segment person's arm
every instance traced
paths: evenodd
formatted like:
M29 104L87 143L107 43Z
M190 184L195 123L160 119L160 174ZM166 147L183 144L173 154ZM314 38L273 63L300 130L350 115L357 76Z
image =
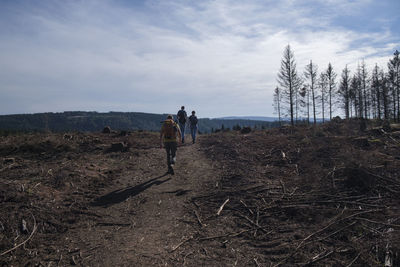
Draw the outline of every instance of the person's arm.
M164 147L163 146L163 141L162 143L163 135L163 127L164 129L163 125L160 132L160 148Z
M176 124L177 130L177 134L180 141L181 139L181 132L180 128L178 124Z

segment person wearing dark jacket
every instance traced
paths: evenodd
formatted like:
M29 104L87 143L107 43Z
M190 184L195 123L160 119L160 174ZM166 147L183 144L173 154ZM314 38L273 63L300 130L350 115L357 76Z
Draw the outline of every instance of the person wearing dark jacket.
M183 105L181 108L182 109L178 111L177 116L178 121L181 132L181 142L184 143L185 133L185 129L187 118L187 114Z
M195 114L195 111L192 111L192 115L189 118L190 129L192 138L193 145L195 142L196 136L198 128L197 123L198 125L198 120Z

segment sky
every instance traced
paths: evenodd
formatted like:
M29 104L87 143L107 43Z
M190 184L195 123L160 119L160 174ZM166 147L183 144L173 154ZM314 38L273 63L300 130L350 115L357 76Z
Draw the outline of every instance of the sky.
M298 73L302 74L310 60L317 65L319 71L324 71L330 61L338 76L347 64L352 72L363 59L371 71L375 64L385 69L395 50L400 50L400 1L394 0L208 0L201 1L195 0L59 0L0 0L0 115L9 114L74 111L171 113L175 114L183 104L189 112L195 109L198 117L249 116L274 116L273 101L273 91L277 84L277 75L285 46L290 44L296 60Z

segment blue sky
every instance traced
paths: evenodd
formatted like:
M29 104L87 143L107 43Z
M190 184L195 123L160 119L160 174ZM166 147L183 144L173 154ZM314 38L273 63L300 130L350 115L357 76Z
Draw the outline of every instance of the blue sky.
M315 0L309 1L287 0L256 0L244 1L228 0L202 1L178 0L174 1L162 0L137 1L119 0L34 1L0 0L0 114L55 112L77 110L107 112L112 111L135 111L155 113L175 113L182 104L189 110L196 110L199 117L213 117L243 115L273 116L272 95L284 48L289 43L294 51L299 74L303 72L306 64L311 60L323 71L330 61L339 75L346 64L353 70L363 58L370 70L376 63L383 68L396 49L400 50L400 0Z

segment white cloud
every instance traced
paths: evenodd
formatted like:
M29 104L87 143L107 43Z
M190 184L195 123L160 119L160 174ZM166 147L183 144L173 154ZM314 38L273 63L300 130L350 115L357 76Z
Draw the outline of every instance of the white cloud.
M272 115L272 91L276 85L276 77L284 47L290 42L295 53L300 74L311 58L323 70L330 61L338 74L346 64L354 67L363 57L372 68L373 61L383 65L399 40L394 39L390 32L364 34L330 25L330 16L321 15L309 16L313 9L298 5L298 1L285 1L281 3L259 1L245 2L223 0L195 2L193 7L185 1L152 1L139 8L130 6L123 8L110 1L76 2L57 2L58 13L52 13L44 7L37 8L34 12L21 8L21 15L14 20L24 20L23 27L13 34L0 36L0 97L19 104L1 103L0 113L35 112L73 110L92 110L105 111L112 110L153 112L157 113L172 112L181 105L186 103L198 111L199 116L250 115ZM347 8L346 1L331 0L326 5ZM369 3L361 0L354 3L364 5Z

